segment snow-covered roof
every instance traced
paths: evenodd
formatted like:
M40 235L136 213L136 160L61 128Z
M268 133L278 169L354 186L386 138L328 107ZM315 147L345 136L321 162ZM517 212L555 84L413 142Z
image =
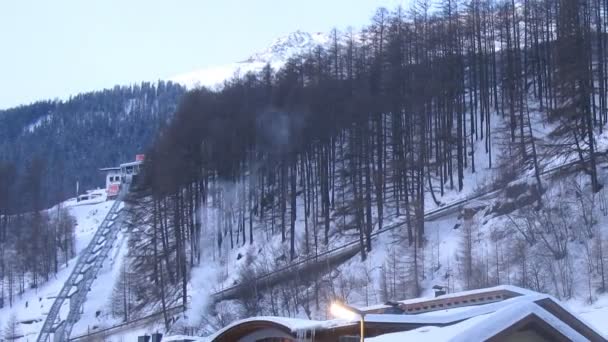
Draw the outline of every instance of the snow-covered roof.
M431 300L443 300L473 295L483 294L491 292L503 291L510 292L517 295L522 295L539 294L533 291L522 288L516 286L508 285L501 285L499 286L479 289L457 292L452 293L443 295L439 297L429 298L417 298L399 301L400 304L411 304L423 302Z
M491 288L461 292L430 299L415 299L399 302L406 305L436 303L438 299L461 304L454 306L436 306L430 311L396 314L384 314L374 310L380 306L365 308L364 322L369 326L373 326L376 332L382 331L383 327L391 327L385 331L403 330L403 332L381 335L369 340L377 342L386 342L412 340L447 341L457 341L486 340L506 331L510 334L522 327L515 324L532 321L541 329L573 341L606 340L600 332L569 311L557 300L551 296L512 286L499 286ZM274 327L297 336L313 336L321 334L340 334L351 330L356 333L359 319L348 320L338 319L323 321L316 321L277 317L253 317L232 323L210 337L210 341L224 341L223 337L232 329L255 329L260 326ZM490 298L484 301L470 299Z
M536 292L510 285L502 285L498 286L473 290L457 292L443 295L439 297L417 298L402 300L394 303L403 309L414 306L420 306L426 303L432 304L442 302L453 302L453 300L465 297L470 297L479 296L492 293L501 293L509 296L510 297L531 294L537 294ZM381 304L377 305L369 306L358 309L367 313L380 313L387 309L394 307L392 305ZM471 304L466 304L462 306L468 306Z
M121 168L138 165L144 164L142 160L136 160L138 161L134 161L125 163L121 163L119 166L113 167L100 168L99 171L105 171L103 172L112 171L119 171L122 169Z
M484 341L493 337L531 315L549 324L549 325L571 341L590 341L588 339L549 312L533 302L520 301L501 308L495 312L476 316L456 324L445 326L425 326L413 330L382 335L368 340L372 342L415 341L424 339L429 341L444 342L466 342L471 341L472 336L475 336L475 340Z
M143 161L134 161L132 162L124 163L120 164L120 168L132 166L143 164Z
M551 297L547 295L532 292L532 294L510 298L502 301L481 305L474 305L463 307L452 308L417 314L366 314L364 318L366 323L395 324L436 325L446 325L467 320L473 317L494 313L506 307L521 303L529 303L544 299L550 299ZM358 319L351 320L337 319L318 322L315 324L301 325L297 330L324 329L333 328L355 324L359 323Z
M487 304L441 310L418 314L370 314L365 316L366 322L385 323L404 323L427 324L448 324L468 319L477 316L495 312L509 306L521 303L527 303L542 299L549 298L545 295L537 294L511 298L500 302L496 302Z
M324 321L318 321L302 319L268 316L260 316L258 317L253 317L240 320L234 322L219 330L212 335L207 337L209 341L214 341L218 337L237 326L253 322L260 322L282 326L287 330L295 333L296 331L309 330L323 326Z
M104 168L100 168L99 171L119 171L120 169L120 167L108 167Z

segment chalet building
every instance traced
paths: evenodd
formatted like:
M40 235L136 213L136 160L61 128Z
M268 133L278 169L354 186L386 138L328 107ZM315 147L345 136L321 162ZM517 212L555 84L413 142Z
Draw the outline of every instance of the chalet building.
M137 154L134 162L123 163L116 167L109 167L100 169L100 171L105 173L107 198L112 199L117 197L122 187L126 184L130 184L136 181L138 176L140 173L145 157L143 154Z
M557 300L551 296L512 286L499 286L491 288L448 294L431 299L413 299L359 309L363 316L365 340L371 342L416 341L461 341L465 342L484 341L524 341L528 342L591 341L607 341L604 336L567 309ZM316 321L293 319L278 317L256 317L235 322L221 330L211 337L212 342L293 342L297 341L318 342L352 342L360 340L360 316L351 320L338 319L326 321Z

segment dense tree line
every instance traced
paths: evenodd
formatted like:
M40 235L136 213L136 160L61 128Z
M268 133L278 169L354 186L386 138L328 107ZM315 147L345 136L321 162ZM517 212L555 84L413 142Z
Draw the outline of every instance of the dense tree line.
M57 273L61 266L75 256L74 237L75 222L67 210L59 205L50 210L45 209L75 194L77 181L82 189L89 189L104 185L98 168L113 165L132 160L135 154L143 152L155 135L174 113L179 98L184 92L183 87L171 83L159 82L111 89L76 96L66 101L47 101L0 111L0 306L12 305L15 296L21 294L28 288L35 288Z
M582 173L550 181L544 194L542 208L526 205L500 218L488 220L488 216L492 217L492 209L483 210L478 214L474 212L465 217L460 236L460 246L458 256L451 267L452 287L460 281L463 289L471 289L492 286L505 283L513 284L566 299L583 298L589 303L595 302L598 294L606 293L606 244L604 219L608 216L606 208L606 188L594 193L591 182L583 179ZM521 202L522 198L505 198L506 201Z
M544 188L540 177L546 156L568 158L580 161L595 192L602 188L597 176L595 136L603 130L608 115L606 109L606 3L598 0L552 0L466 1L446 0L437 2L418 1L409 9L377 10L370 25L359 33L333 31L331 43L289 60L281 70L267 69L228 81L219 93L200 88L185 95L171 123L162 131L147 158L144 187L137 200L151 223L147 242L155 257L134 259L150 264L139 273L166 270L154 278L159 300L166 281L182 284L180 295L186 301L188 267L199 262L201 233L205 241L213 239L216 252L279 235L289 251L283 257L289 261L324 250L332 239L343 236L359 238L361 258L373 249L372 233L384 227L386 219L402 215L405 222L401 237L412 252L407 268L414 274L411 296L419 294L419 255L415 248L426 245L424 213L430 203L441 204L441 197L448 191L459 191L477 184L465 184L465 174L500 165L513 177L525 169L533 169L539 194ZM535 119L549 125L551 139L540 141L535 129ZM299 231L297 220L304 220L304 227Z
M97 169L133 160L135 154L143 152L153 140L159 130L171 117L184 90L181 86L168 82L161 82L155 83L143 83L139 85L120 87L75 96L65 101L45 101L0 111L0 161L14 165L15 173L9 178L1 178L0 183L21 183L27 167L36 157L43 158L46 165L45 171L42 175L42 203L47 207L74 195L76 191L76 182L80 183L80 189L90 189L104 185L103 178ZM31 202L15 203L20 211L33 210Z
M68 210L60 205L48 210L43 210L43 175L46 168L41 158L35 158L27 166L21 183L5 182L0 183L0 308L6 305L12 306L15 296L22 294L27 288L36 288L58 273L62 265L67 265L68 261L75 256L74 233L76 223L74 218L69 214ZM0 179L15 179L15 168L12 164L0 163ZM31 203L31 210L27 212L21 212L15 203Z

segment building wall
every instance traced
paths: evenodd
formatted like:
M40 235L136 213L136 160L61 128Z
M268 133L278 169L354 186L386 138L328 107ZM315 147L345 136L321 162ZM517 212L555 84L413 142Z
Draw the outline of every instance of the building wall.
M546 339L535 331L531 330L527 330L519 331L512 334L505 339L505 342L550 342L550 341Z
M284 332L277 329L271 328L264 329L258 330L240 338L237 342L247 342L272 341L274 342L279 341L283 342L283 341L287 342L296 341L292 337Z

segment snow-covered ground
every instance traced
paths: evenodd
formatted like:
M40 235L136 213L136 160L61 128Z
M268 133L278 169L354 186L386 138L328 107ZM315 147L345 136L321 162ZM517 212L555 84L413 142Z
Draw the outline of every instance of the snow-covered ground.
M254 261L258 264L266 262L269 268L279 266L276 257L288 252L278 235L268 238L263 230L256 230L255 243L230 250L226 245L220 252L212 241L204 241L202 266L193 270L189 291L192 299L187 316L188 323L195 326L213 319L206 310L212 294L233 285L239 281L239 272L234 272ZM432 286L436 284L447 285L456 288L453 278L444 278L454 267L454 256L458 250L462 231L454 228L462 222L458 212L426 223L426 235L429 241L424 258L427 272L422 285L424 297L433 297ZM111 317L111 294L120 274L120 266L126 253L128 236L122 232L87 297L82 318L74 327L73 336L118 324L121 320ZM0 322L4 323L14 312L21 323L19 328L25 336L24 341L33 340L41 327L45 315L52 303L53 297L61 289L75 262L74 258L59 273L56 278L36 289L28 290L16 300L12 308L0 309ZM374 248L363 265L358 255L339 267L340 273L361 274L365 271L371 274L366 296L354 293L349 300L352 304L363 306L381 303L379 283L379 270L393 251L398 237L395 232L387 232L374 239ZM84 249L113 203L102 197L91 200L78 202L74 199L62 203L77 220L76 243L78 252ZM473 193L482 185L493 181L495 170L488 168L484 153L477 153L477 172L466 172L465 188L461 193L449 189L440 200L443 204L458 200ZM608 334L605 319L608 314L608 295L598 295L594 304L588 304L584 298L576 297L565 304L604 333ZM132 341L136 336L162 331L162 324L152 322L145 325L119 331L104 339L111 341ZM353 237L333 233L329 248L351 241ZM299 205L296 229L298 235L304 235L303 205ZM209 236L214 228L214 219L218 213L210 209L209 221L202 236ZM385 221L385 226L404 221L403 217L395 217ZM491 231L481 231L480 240L487 239ZM319 311L315 319L325 319L332 318ZM426 207L431 209L437 207L435 203L429 199ZM298 254L303 250L303 246L298 246ZM607 141L602 135L600 141ZM481 141L477 147L482 148ZM303 313L298 316L304 318ZM602 223L608 225L608 221Z
M127 244L128 235L123 230L118 235L117 242L112 249L92 285L83 308L83 313L77 324L73 327L72 336L77 336L92 331L109 327L122 322L120 320L113 318L111 311L111 300L115 283L121 276L121 267L126 253L128 249Z
M602 295L595 302L591 304L579 299L574 299L566 302L565 305L582 318L596 328L606 336L608 336L608 295Z
M190 307L186 314L189 325L198 326L214 319L207 311L211 295L236 284L240 281L240 270L253 265L271 270L287 263L279 257L289 255L289 251L279 235L269 236L266 230L256 229L253 243L230 249L227 242L219 251L213 239L207 239L202 242L202 261L200 266L193 269L188 291L191 297ZM192 88L197 86L218 87L231 76L260 71L267 63L276 69L281 67L288 58L310 50L319 45L326 45L330 40L328 35L296 32L274 42L270 47L240 62L199 70L176 76L171 79ZM459 286L453 276L456 266L455 261L462 235L461 230L456 228L463 223L458 213L454 213L426 224L426 235L428 242L424 255L425 271L422 287L423 297L433 297L432 286L437 284L446 285L456 290ZM120 320L113 318L110 312L111 294L119 277L123 258L127 254L127 232L122 232L88 294L81 320L74 326L73 335L77 335L117 324ZM379 283L381 266L385 265L392 253L402 253L397 248L400 229L377 236L373 244L374 248L363 264L357 255L339 267L339 273L358 276L369 274L364 296L360 291L353 291L347 299L351 304L365 306L382 302ZM55 278L36 289L29 289L10 307L0 308L0 327L13 312L21 323L19 328L25 335L25 340L33 340L39 331L46 313L70 272L76 259L72 259ZM462 199L495 182L499 158L498 144L492 144L495 164L489 167L483 140L475 144L475 172L469 167L465 174L464 189L460 192L447 188L443 197L436 191L440 205L435 204L430 195L426 197L425 206L428 211ZM74 198L63 203L77 220L76 237L76 247L79 252L85 248L113 203L102 197L78 203ZM597 295L596 301L590 304L581 296L577 296L566 303L572 310L608 335L608 327L605 323L608 316L608 295ZM141 334L162 331L162 324L152 323L124 330L105 338L111 341L131 341ZM333 225L329 246L321 246L320 252L352 241L356 237L343 234ZM552 126L541 122L542 114L532 113L535 138L545 137L551 130ZM304 210L299 197L296 227L297 241L304 235ZM203 237L214 236L217 213L210 207L208 224L204 226ZM483 244L490 244L491 223L501 223L497 220L492 222L485 228L480 228L477 238ZM598 150L608 149L608 134L598 135ZM384 221L384 227L405 221L403 217L393 217ZM545 161L547 168L558 165L565 161L556 159ZM329 319L326 310L314 313L316 319ZM493 132L502 123L496 114L492 119ZM43 118L28 128L31 132L45 122ZM303 246L297 245L297 255L303 255ZM608 221L604 218L601 222L602 227L608 227ZM304 313L300 312L297 316L304 319ZM532 177L532 170L525 176Z
M203 267L193 269L190 293L193 299L188 316L193 325L213 319L205 309L210 294L239 283L239 270L254 263L258 265L266 263L270 269L278 266L277 258L288 253L287 247L281 241L280 236L266 237L262 231L257 231L254 244L221 251L221 256L215 245L209 241L205 242L203 250L207 253L203 259ZM426 223L425 234L428 241L423 258L424 278L421 284L423 297L434 297L432 285L448 285L451 291L463 290L461 280L457 278L458 270L458 255L462 238L462 218L459 211L436 220ZM362 306L381 303L380 272L392 253L404 253L397 248L398 230L379 235L374 242L374 248L362 264L358 255L339 267L337 273L358 276L364 275L369 277L365 291L353 291L347 299L349 303ZM465 188L460 192L447 189L443 197L439 197L440 205L436 205L428 195L426 199L426 209L430 210L466 197L494 182L498 176L500 158L498 148L492 151L495 162L490 169L484 151L484 141L478 141L475 146L476 154L476 172L472 173L470 165L465 175ZM608 309L608 295L596 294L596 301L592 304L588 304L583 291L575 291L575 297L565 304L608 336L608 327L604 324ZM478 226L474 239L485 254L493 249L492 235L496 234L494 227L504 223L505 217L483 219L479 215L474 223ZM302 237L304 233L304 223L302 207L299 201L295 233ZM330 249L356 238L334 233L330 241ZM549 125L539 125L534 132L536 138L544 139L553 128ZM598 136L599 150L607 150L608 134ZM496 200L475 201L468 206L484 205L489 208L503 198ZM517 182L532 183L533 171L530 170L519 178ZM326 309L313 313L313 319L330 319ZM546 169L562 164L565 160L544 160ZM512 283L516 280L513 271L508 271L501 283ZM403 216L386 220L385 226L404 221ZM573 283L580 287L585 281L579 274ZM608 227L608 221L604 216L598 224L603 229ZM501 123L497 115L493 123L494 128ZM209 226L213 226L215 214L211 213ZM299 312L295 317L306 318L305 312ZM540 119L541 114L537 112L532 115L533 119ZM228 311L232 311L234 303L227 302ZM579 182L584 185L586 178L579 175ZM303 250L303 246L297 246L298 254ZM578 253L577 246L573 244L572 249ZM547 183L551 187L559 186L552 183Z
M193 269L189 292L193 298L187 315L190 324L196 325L214 317L207 317L206 309L211 294L239 282L238 272L231 272L247 265L255 253L257 259L264 255L268 261L286 251L279 236L274 236L268 241L263 231L258 230L255 237L256 243L231 250L218 251L212 242L206 242L202 266ZM127 235L122 232L88 295L82 318L74 327L73 336L121 323L110 315L111 295L115 284L120 275L122 260L127 251ZM444 276L449 268L457 267L453 263L462 232L454 227L462 222L456 213L426 224L426 232L429 242L425 255L426 265L437 265L434 272L427 273L423 284L423 297L433 297L432 285L439 284L448 285ZM0 322L4 323L14 312L21 323L19 328L25 336L24 341L33 340L41 327L45 314L52 304L53 296L58 293L77 259L73 259L59 273L56 278L36 289L28 290L16 300L12 308L0 309ZM371 271L372 280L369 284L369 297L354 295L349 300L354 304L364 306L382 302L378 285L379 267L385 263L394 246L396 234L389 232L379 236L374 242L375 247L364 264L360 263L358 255L339 267L341 272L356 274L366 269ZM77 221L76 244L78 251L84 249L112 205L112 201L107 201L103 198L78 203L74 198L61 204L68 208ZM584 298L573 298L565 304L604 333L608 334L605 319L608 314L608 295L599 295L593 304L588 304ZM492 179L494 172L483 165L483 153L480 158L476 174L467 173L468 188L461 193L449 192L441 199L445 204L473 193L475 184L486 182ZM132 341L136 336L162 331L162 324L151 323L120 331L105 338L110 341ZM352 239L334 234L329 247L337 246ZM298 212L297 233L302 235L304 231L303 212ZM213 219L215 214L211 208L210 222L205 229L213 229ZM401 222L403 218L391 218L385 225ZM320 315L317 319L327 319L332 317ZM435 205L429 201L429 208Z
M27 289L21 296L17 296L12 306L7 305L0 310L0 325L2 329L11 316L15 315L20 324L18 328L23 336L22 341L33 341L37 336L44 322L46 316L57 294L61 289L76 262L77 257L70 260L68 265L62 264L61 269L54 278L35 289ZM68 200L60 205L67 207L78 223L75 229L75 245L78 252L82 251L88 244L102 221L111 208L113 201L106 201L104 190L97 190L103 192L103 196L97 199L85 202L77 202L75 198ZM57 206L48 210L56 210ZM89 294L89 298L94 297Z

